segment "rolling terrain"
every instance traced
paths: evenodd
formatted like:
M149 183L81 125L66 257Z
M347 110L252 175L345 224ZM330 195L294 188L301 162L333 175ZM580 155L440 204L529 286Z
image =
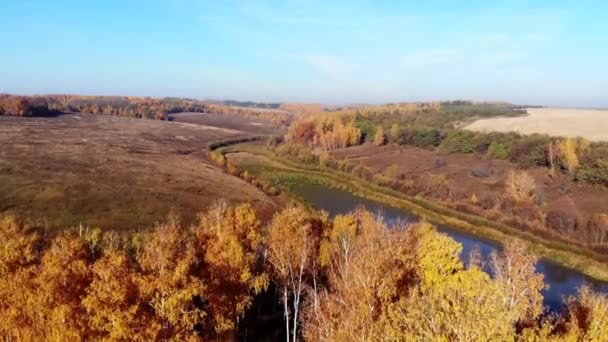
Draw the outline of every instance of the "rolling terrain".
M229 129L195 124L82 114L43 118L0 117L0 142L4 148L0 151L0 212L37 220L41 225L52 228L79 225L123 229L146 227L166 218L171 211L179 215L188 223L195 214L221 198L234 202L251 202L263 211L272 207L272 201L253 186L223 172L205 161L202 153L208 142L229 138L244 136L250 133Z

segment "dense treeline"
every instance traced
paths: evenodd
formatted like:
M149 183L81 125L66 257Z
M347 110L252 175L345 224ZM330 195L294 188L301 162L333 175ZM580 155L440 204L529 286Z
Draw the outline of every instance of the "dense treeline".
M47 102L45 99L38 97L29 97L19 96L0 94L0 115L23 116L47 116L56 114L57 112L51 108L50 109Z
M534 271L535 259L519 244L509 244L502 252L492 255L485 266L474 252L465 266L459 259L462 246L425 223L387 228L379 217L361 209L330 219L326 214L314 215L293 206L280 211L264 226L249 205L233 207L220 203L199 215L199 221L191 227L182 227L176 219L160 224L152 231L128 236L97 230L65 231L54 236L7 218L0 221L0 317L0 333L5 339L36 340L188 340L248 337L244 325L251 323L264 294L282 304L274 309L280 318L270 330L268 326L259 330L281 332L288 342L298 339L343 341L412 340L573 340L602 341L608 334L608 298L582 287L579 296L569 298L561 316L545 315L542 306L543 277Z
M574 180L608 186L608 142L589 142L582 138L569 138L551 137L540 134L524 135L516 133L485 133L457 129L474 118L523 115L525 111L508 105L496 104L475 104L464 101L449 102L424 104L390 105L353 110L348 109L336 112L324 113L305 117L292 123L287 140L313 147L320 147L326 151L367 142L381 145L389 142L426 148L440 148L450 153L481 153L493 159L509 160L524 168L536 166L549 167L555 171L564 171Z
M154 119L167 119L168 114L183 112L214 113L234 116L255 120L263 120L282 125L288 123L291 117L289 113L282 111L270 111L253 107L235 107L227 105L191 99L170 97L164 98L106 96L51 95L33 96L0 95L0 115L31 116L44 116L53 115L65 112L70 112Z

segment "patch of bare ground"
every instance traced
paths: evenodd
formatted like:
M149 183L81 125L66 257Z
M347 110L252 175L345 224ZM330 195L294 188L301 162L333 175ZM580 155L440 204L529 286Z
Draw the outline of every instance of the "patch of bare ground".
M608 141L608 110L580 109L546 108L527 108L528 115L519 117L505 117L481 119L470 124L466 128L470 130L487 132L487 131L510 132L512 131L527 134L536 133L542 133L554 136L581 137L594 141Z
M170 211L180 215L185 222L192 221L197 213L219 199L235 202L249 202L264 211L270 211L273 205L271 200L257 188L237 178L226 174L205 160L203 150L210 141L242 136L243 132L231 129L163 121L87 115L64 115L54 118L34 118L0 117L0 143L3 147L0 151L0 212L34 219L51 228L79 225L124 229L146 227L166 218Z
M383 173L394 164L397 168L397 177L408 179L414 179L427 173L432 174L446 174L451 190L461 198L469 198L474 194L479 198L486 196L497 198L504 193L506 178L510 171L517 169L516 165L508 161L496 160L488 160L479 155L467 154L450 154L413 147L389 145L380 147L369 144L337 150L331 153L336 158L349 160L355 163L361 163L370 168L373 173ZM585 221L594 213L608 213L608 189L574 182L569 182L565 176L549 177L549 169L538 167L526 170L535 178L539 194L543 202L542 209L545 213L551 204L567 194L574 202Z
M256 134L281 134L285 133L285 128L267 121L265 120L255 120L239 117L221 114L205 113L176 113L168 115L170 121L202 125L216 127L231 129Z

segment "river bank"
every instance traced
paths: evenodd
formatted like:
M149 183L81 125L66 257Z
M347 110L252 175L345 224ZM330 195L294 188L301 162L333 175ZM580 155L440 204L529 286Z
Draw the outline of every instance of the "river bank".
M608 267L602 257L591 252L555 241L547 241L531 234L502 225L490 222L482 218L457 212L434 204L419 198L410 198L396 191L367 182L350 175L280 157L273 152L260 145L242 144L220 148L216 152L225 155L253 178L299 197L293 190L295 184L321 184L330 188L345 190L356 196L368 199L394 207L406 210L414 215L425 219L435 224L449 226L476 237L501 245L513 239L523 240L535 254L552 262L568 267L594 279L604 282L608 281Z

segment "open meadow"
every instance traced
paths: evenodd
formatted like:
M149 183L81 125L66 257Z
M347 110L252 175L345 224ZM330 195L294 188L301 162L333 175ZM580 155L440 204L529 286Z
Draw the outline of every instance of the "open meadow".
M526 134L539 133L543 133L553 136L582 137L594 141L608 141L608 110L580 109L546 108L527 108L528 115L519 117L503 117L479 119L466 127L468 130L487 132L493 131L504 132L517 132Z
M250 134L235 130L194 124L118 117L80 114L45 118L0 117L0 142L3 147L0 151L0 212L38 220L39 224L50 228L79 225L95 227L124 229L146 227L166 218L170 211L179 214L185 222L191 221L195 214L221 198L231 202L251 202L263 211L272 208L272 201L253 186L237 178L224 173L204 159L204 150L210 141L243 136Z

